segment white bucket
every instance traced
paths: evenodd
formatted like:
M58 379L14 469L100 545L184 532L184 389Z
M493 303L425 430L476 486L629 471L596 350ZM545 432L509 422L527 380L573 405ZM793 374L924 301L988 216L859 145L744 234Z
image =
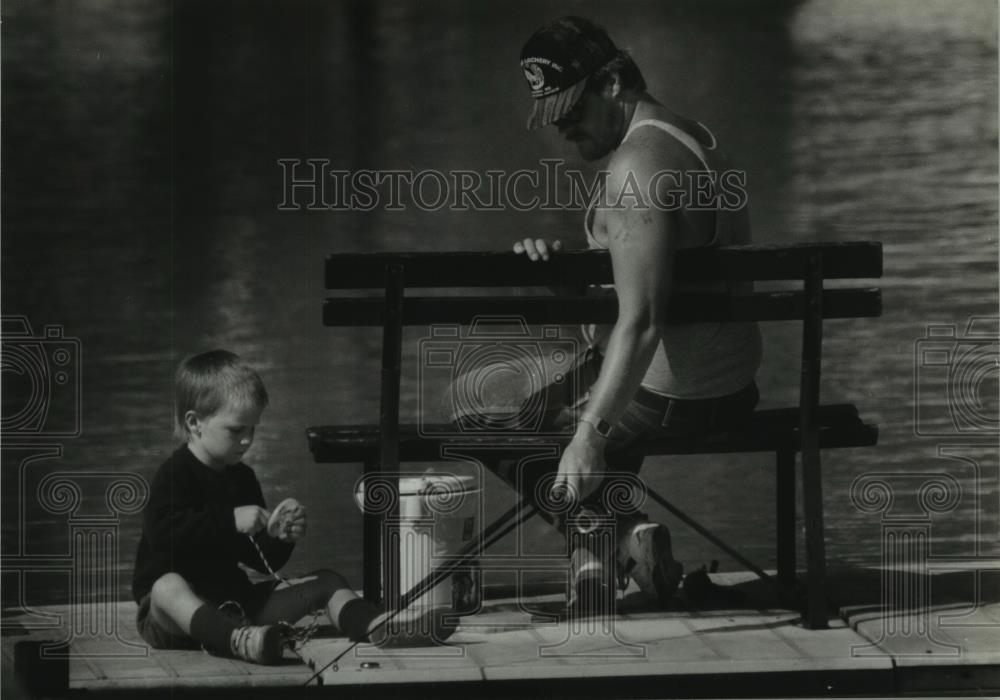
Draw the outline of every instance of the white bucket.
M428 576L436 565L441 566L444 562L437 558L456 555L478 535L478 524L480 489L475 477L431 473L416 477L399 478L399 528L390 528L389 546L398 542L399 554L398 594L403 595ZM478 561L472 560L412 603L411 607L431 606L450 610L456 614L468 614L477 611L480 605L480 576ZM363 484L359 484L357 494L358 502L363 505ZM390 589L389 576L385 576L387 585Z

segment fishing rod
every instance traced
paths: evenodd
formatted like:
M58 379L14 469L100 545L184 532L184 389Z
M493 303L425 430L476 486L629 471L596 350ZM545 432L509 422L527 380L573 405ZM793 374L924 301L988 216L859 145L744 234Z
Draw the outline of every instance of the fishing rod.
M689 526L716 546L763 580L777 589L780 594L788 592L785 586L720 539L706 528L671 503L651 487L647 485L645 489L647 494L655 501L680 520Z
M525 498L498 518L481 532L480 537L472 540L456 554L434 570L400 597L399 606L371 629L372 633L390 622L416 600L440 583L448 576L538 512L537 507ZM647 486L646 493L668 511L759 577L782 593L786 593L786 587L716 536L653 489ZM350 646L314 673L303 685L309 684L354 649L361 642L353 642Z
M411 604L444 580L456 570L477 556L484 550L501 539L531 517L537 512L537 507L525 497L520 502L500 516L480 533L479 537L472 540L455 555L433 570L401 597L397 608L392 611L369 631L369 635L387 624L402 612ZM361 642L357 640L318 670L301 685L308 685L350 652Z

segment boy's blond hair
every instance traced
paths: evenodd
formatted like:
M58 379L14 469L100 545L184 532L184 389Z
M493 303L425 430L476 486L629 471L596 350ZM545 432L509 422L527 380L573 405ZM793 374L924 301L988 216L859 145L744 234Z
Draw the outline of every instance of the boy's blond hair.
M184 417L188 411L193 411L203 418L208 418L228 405L244 408L263 409L268 405L268 396L260 376L234 353L218 349L187 357L180 365L175 376L175 434L178 439L186 441L190 435Z

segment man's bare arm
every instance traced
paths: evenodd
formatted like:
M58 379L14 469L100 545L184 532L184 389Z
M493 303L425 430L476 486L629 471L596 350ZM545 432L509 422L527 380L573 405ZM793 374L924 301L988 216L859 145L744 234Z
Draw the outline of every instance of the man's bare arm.
M616 322L611 332L600 374L593 386L584 417L589 419L581 422L560 463L558 484L567 484L581 497L597 486L604 469L603 454L605 438L598 434L592 422L616 422L639 387L660 342L668 302L677 237L676 213L653 207L648 197L619 196L625 189L629 172L640 193L652 178L653 169L647 158L622 158L625 163L614 171L609 179L610 207L600 210L598 214L607 231L619 308Z

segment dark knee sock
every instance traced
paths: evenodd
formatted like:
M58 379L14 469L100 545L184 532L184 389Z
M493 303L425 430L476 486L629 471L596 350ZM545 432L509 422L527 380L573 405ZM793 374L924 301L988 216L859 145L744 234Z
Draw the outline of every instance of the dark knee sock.
M231 653L230 642L232 633L237 627L235 622L212 605L204 604L193 613L190 625L191 636L211 651L216 653L227 654Z
M381 614L382 609L369 601L362 598L357 598L349 601L343 605L338 615L336 622L337 627L353 641L366 641L368 637L368 628L374 618Z

